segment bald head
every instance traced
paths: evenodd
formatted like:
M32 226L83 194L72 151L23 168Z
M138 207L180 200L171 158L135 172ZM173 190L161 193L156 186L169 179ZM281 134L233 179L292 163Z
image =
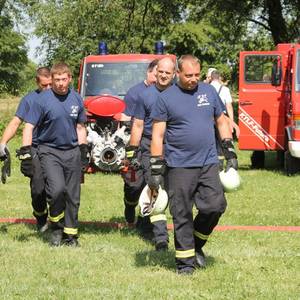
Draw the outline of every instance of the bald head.
M199 65L200 68L200 63L198 58L193 55L189 54L186 55L183 55L179 58L178 63L178 67L179 71L182 71L183 67L188 64L188 65L192 65L194 66Z
M177 73L178 79L178 83L181 87L182 88L188 90L192 90L196 88L198 84L200 77L200 63L198 59L195 56L191 55L183 55L178 61L178 69Z
M173 68L175 72L175 65L174 60L169 57L165 57L161 59L158 62L157 67L164 68Z
M157 66L157 80L156 85L160 90L164 90L170 86L175 75L175 63L170 57L166 57L161 59L160 59Z

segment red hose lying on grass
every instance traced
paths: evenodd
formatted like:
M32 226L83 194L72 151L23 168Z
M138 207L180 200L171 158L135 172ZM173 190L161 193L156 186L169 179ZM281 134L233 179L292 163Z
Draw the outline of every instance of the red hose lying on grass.
M274 225L272 226L268 226L260 225L262 226L250 225L218 225L214 230L221 231L233 230L254 231L292 231L296 232L300 231L300 226L278 226ZM114 228L118 229L127 228L133 228L134 226L123 223L111 222L89 221L83 221L79 223L82 224L93 225L102 228ZM29 224L36 224L36 220L34 219L9 218L0 218L0 223L12 223L16 224L20 223ZM168 224L168 229L171 230L173 229L173 224Z

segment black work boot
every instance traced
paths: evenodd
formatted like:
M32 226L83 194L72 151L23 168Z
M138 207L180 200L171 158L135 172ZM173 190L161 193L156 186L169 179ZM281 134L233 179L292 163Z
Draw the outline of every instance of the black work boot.
M161 241L159 241L155 243L155 247L156 251L161 252L167 251L168 249L168 242L163 240Z
M133 206L126 205L125 208L124 213L126 222L129 224L134 224L135 218L135 207Z
M36 226L38 232L43 233L47 231L49 227L47 221L48 214L45 214L41 216L35 216L37 221Z
M72 247L77 247L81 246L79 244L77 235L73 235L65 234L63 236L62 245Z
M52 230L52 231L50 235L50 246L57 247L59 247L61 245L63 234L63 229L57 228L53 229Z
M203 253L202 249L198 249L200 250L196 250L195 255L195 265L200 268L205 268L206 266L206 261L204 251Z

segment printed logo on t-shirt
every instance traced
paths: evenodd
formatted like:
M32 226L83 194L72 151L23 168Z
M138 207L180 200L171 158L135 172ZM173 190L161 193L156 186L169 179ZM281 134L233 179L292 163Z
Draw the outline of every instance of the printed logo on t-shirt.
M73 105L71 107L71 111L70 116L73 117L78 117L79 106Z
M198 95L197 98L198 102L197 106L199 107L202 106L206 106L211 104L208 101L207 95L205 94L200 94L202 95Z

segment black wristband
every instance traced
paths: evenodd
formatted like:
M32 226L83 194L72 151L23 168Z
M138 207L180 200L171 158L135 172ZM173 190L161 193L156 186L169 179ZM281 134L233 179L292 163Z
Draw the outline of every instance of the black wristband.
M151 156L150 159L150 161L151 175L163 175L165 171L166 162L165 161L161 156Z
M234 143L233 145L233 140L229 138L225 138L227 139L223 139L221 143L225 159L227 160L235 158L234 159L238 158L235 152Z
M30 145L28 146L23 146L18 150L16 151L17 155L17 156L19 159L20 160L25 160L32 159L32 154L31 147Z
M125 147L126 155L127 158L132 158L136 157L137 153L137 151L139 147L137 146L135 146L129 145Z

